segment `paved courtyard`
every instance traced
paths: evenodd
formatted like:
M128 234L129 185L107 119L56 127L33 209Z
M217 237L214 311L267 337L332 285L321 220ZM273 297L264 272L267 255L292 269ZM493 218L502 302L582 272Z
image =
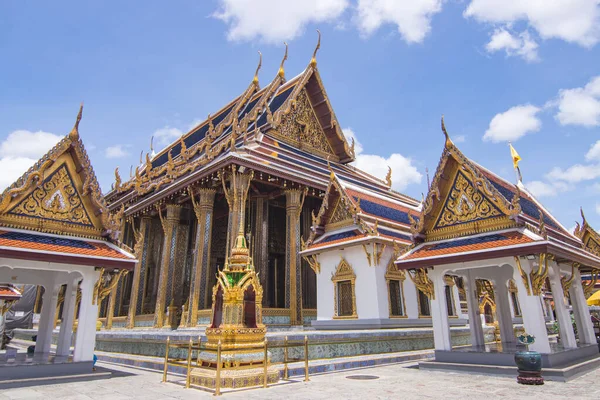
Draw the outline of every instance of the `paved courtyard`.
M415 364L398 364L394 365L312 376L310 382L295 381L287 382L265 389L254 389L225 393L221 398L228 399L370 399L469 399L513 398L562 399L600 399L600 369L568 383L548 382L543 386L523 386L516 384L515 379L439 372L423 372L413 368ZM212 398L212 393L194 389L185 389L181 386L182 378L176 376L171 378L175 383L160 384L161 374L156 372L106 364L99 364L101 369L105 368L113 372L114 376L110 379L26 387L15 389L7 389L0 391L0 400L15 399L143 399L187 399ZM372 375L380 377L374 380L353 380L346 378L352 375Z

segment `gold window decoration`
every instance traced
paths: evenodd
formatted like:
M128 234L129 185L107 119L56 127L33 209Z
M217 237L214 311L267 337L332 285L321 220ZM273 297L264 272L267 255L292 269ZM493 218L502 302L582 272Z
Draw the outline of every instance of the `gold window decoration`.
M356 276L350 264L342 257L342 258L331 279L334 285L334 319L354 319L358 318L356 308L356 303L355 286Z
M394 263L395 257L392 257L388 263L385 276L388 289L388 295L389 317L392 318L407 318L403 284L406 278L405 272L401 270L398 270Z

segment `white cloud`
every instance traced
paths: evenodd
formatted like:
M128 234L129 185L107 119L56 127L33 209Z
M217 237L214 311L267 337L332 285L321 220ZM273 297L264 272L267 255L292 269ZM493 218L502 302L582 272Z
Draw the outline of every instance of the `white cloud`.
M363 148L360 142L356 138L356 134L349 128L342 130L347 139L351 142L353 137L355 140L355 151L356 159L353 163L357 168L381 179L385 178L388 172L388 167L392 168L392 188L398 191L402 191L410 184L421 183L422 175L413 164L411 159L397 153L392 154L386 158L381 156L368 154L363 154Z
M17 130L9 134L4 141L0 142L0 191L14 182L33 165L59 141L63 137L42 131L32 132L25 130Z
M537 198L548 197L553 197L559 194L559 193L567 191L571 189L569 185L563 182L558 181L550 182L545 182L537 180L526 183L525 182L525 186L529 192Z
M491 53L492 53L504 50L507 56L519 56L529 62L538 61L539 59L537 51L538 45L531 37L528 31L524 31L518 35L510 32L504 28L500 28L495 30L491 36L490 40L486 46L486 50Z
M595 208L596 211L599 215L600 213L600 203L596 203Z
M54 134L42 131L32 132L25 130L16 130L9 134L5 140L0 145L0 157L23 157L31 159L34 159L34 162L51 149L62 137Z
M576 183L589 180L593 180L600 177L600 165L586 165L576 164L564 170L557 167L553 168L546 176L549 180L555 180L564 181L570 183Z
M503 113L496 114L491 121L488 129L482 138L487 141L497 142L506 141L515 141L530 132L537 132L541 127L541 122L537 115L541 108L528 104L513 107Z
M256 0L252 1L246 0L219 0L219 10L212 15L226 23L229 27L227 35L228 39L234 41L250 41L258 39L271 43L280 43L284 40L290 40L300 35L307 24L312 23L331 22L341 16L348 6L348 0Z
M160 146L165 146L170 144L174 141L180 138L184 134L180 129L174 128L167 126L162 128L155 131L153 135L155 143Z
M600 76L596 76L589 81L583 88L563 89L559 91L558 102L558 111L555 117L562 125L579 125L591 127L600 125Z
M466 137L467 136L463 135L452 136L452 140L455 144L460 143L464 143L466 141Z
M402 38L408 43L421 43L424 39L431 29L431 20L434 14L439 13L442 8L442 0L358 0L358 12L357 17L359 28L363 34L367 35L371 34L384 24L395 24Z
M586 154L585 156L586 160L591 161L600 161L600 140L597 141L597 142L593 144Z
M519 21L525 22L538 33L542 39L548 39L555 38L586 47L591 47L600 41L600 8L598 0L472 0L465 11L464 16L473 18L480 22L509 26Z
M105 156L108 158L121 158L125 157L129 155L129 153L125 148L129 146L125 145L118 144L116 145L105 148Z

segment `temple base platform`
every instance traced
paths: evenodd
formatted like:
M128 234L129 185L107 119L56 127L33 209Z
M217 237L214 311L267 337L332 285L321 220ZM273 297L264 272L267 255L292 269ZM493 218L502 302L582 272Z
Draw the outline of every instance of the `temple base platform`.
M502 343L493 343L482 346L466 346L455 348L451 351L436 351L434 360L419 363L419 369L430 370L511 376L517 377L518 373L514 358L515 351L524 350L524 346ZM559 344L551 342L551 353L542 354L542 375L545 380L554 381L568 381L600 367L600 357L598 345L582 345L574 349L565 349Z

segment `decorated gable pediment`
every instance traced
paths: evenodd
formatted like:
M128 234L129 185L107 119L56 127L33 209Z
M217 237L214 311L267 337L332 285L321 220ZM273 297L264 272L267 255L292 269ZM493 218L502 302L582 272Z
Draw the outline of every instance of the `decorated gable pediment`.
M484 232L512 227L516 224L513 218L522 211L519 203L520 195L518 189L512 199L506 199L488 180L476 164L467 159L458 149L446 135L446 142L442 156L423 206L421 218L417 220L412 218L412 233L424 240L437 240ZM446 133L444 125L441 129Z
M458 170L452 186L446 198L441 212L435 224L434 229L444 228L495 217L503 216L503 214L482 192L478 190L462 171Z
M8 214L16 216L38 218L46 220L80 225L93 228L94 226L88 212L84 206L82 198L76 188L77 186L68 170L66 164L62 164L39 185L30 193L8 211Z
M272 132L274 136L298 148L327 158L328 157L339 161L316 115L305 89L302 89L299 93L295 100L295 105L292 106L290 112L282 116L281 121L276 130Z
M82 112L81 108L75 125L71 132L58 143L21 177L0 195L0 225L21 229L27 229L36 231L87 237L101 237L106 234L113 235L118 229L117 217L109 215L89 159L79 136L78 127Z

